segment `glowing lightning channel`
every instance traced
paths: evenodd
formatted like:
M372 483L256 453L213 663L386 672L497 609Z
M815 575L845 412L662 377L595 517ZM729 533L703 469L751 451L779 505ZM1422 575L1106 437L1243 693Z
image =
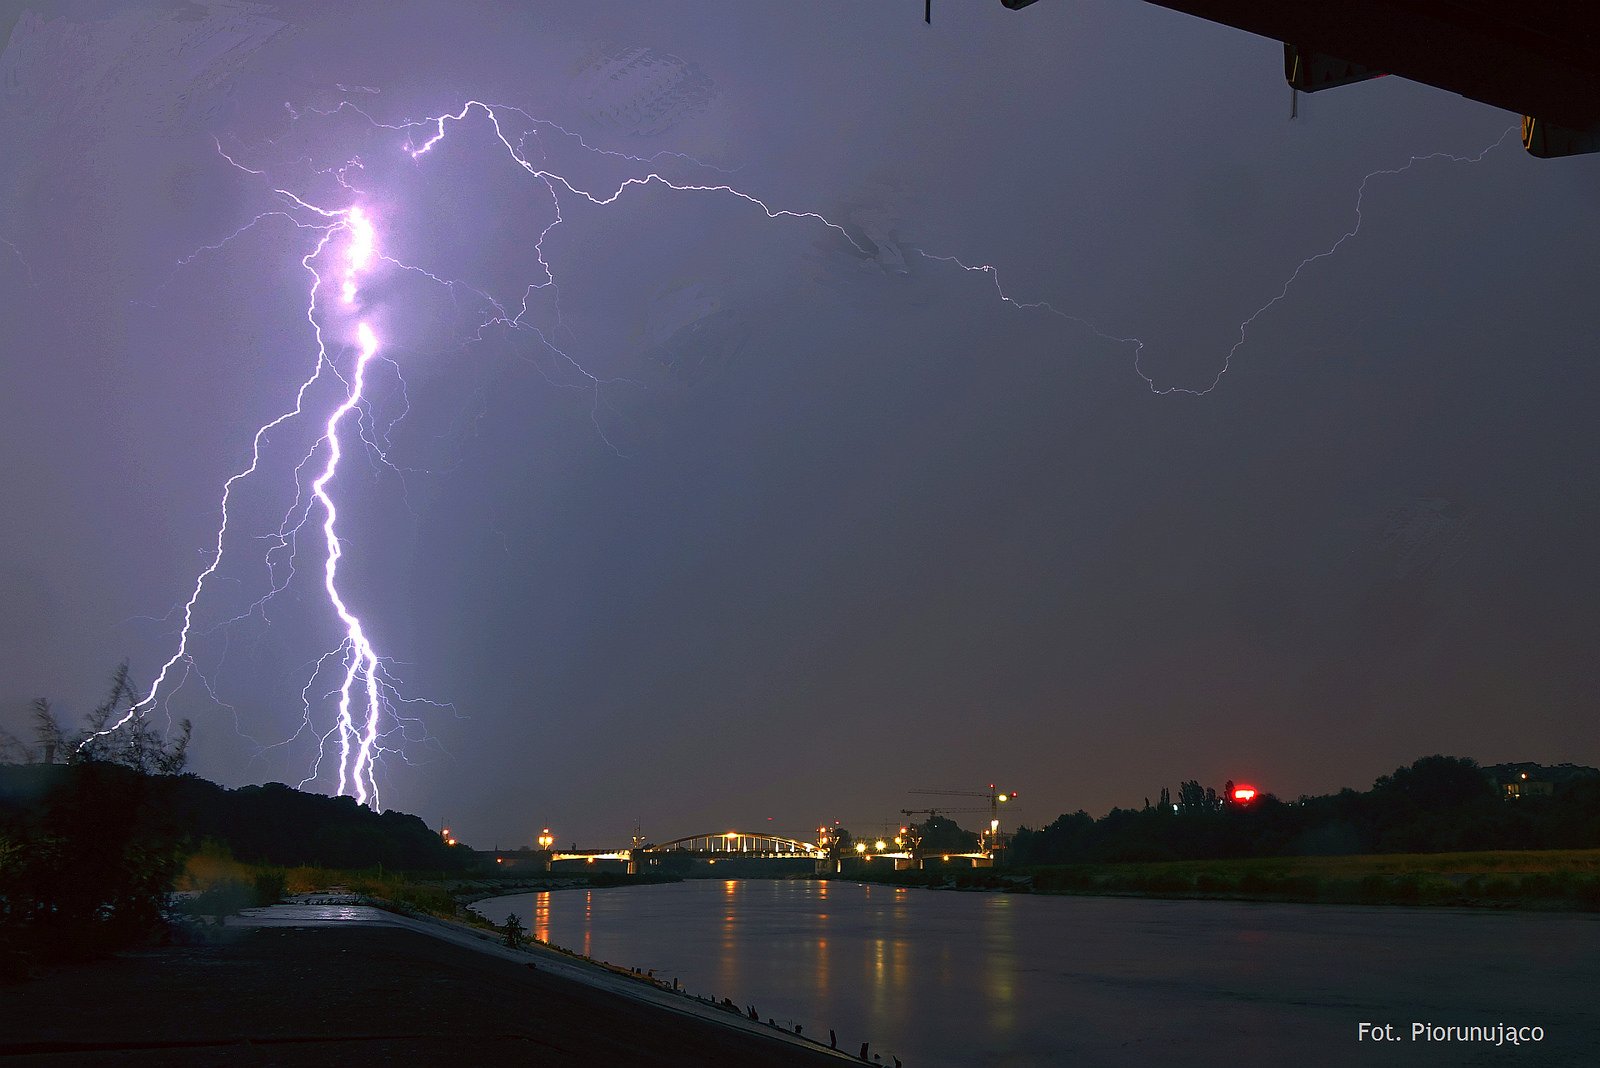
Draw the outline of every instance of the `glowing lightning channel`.
M312 483L312 492L323 508L327 556L324 569L324 586L329 599L345 629L346 671L339 698L337 727L340 743L339 794L352 793L360 801L378 803L378 792L374 772L374 749L377 744L383 707L380 661L358 617L348 608L337 587L337 567L344 550L336 532L337 509L326 487L336 474L342 451L338 430L345 416L362 402L367 365L377 353L378 339L364 320L357 328L360 349L347 399L334 411L327 422L328 460L321 475ZM353 222L353 237L345 281L346 303L354 300L353 276L372 251L370 222L363 228ZM364 691L364 714L358 716L351 708L352 692L359 680Z
M354 304L359 276L369 268L375 249L375 230L372 222L359 207L351 207L346 219L351 234L349 247L346 252L347 262L344 270L341 291L344 303L348 305ZM372 336L367 323L361 323L358 327L358 332L365 332L362 343L365 347L364 336ZM364 363L358 363L358 368L362 367Z
M336 576L344 548L337 534L337 508L329 489L343 454L340 430L345 417L363 403L367 368L378 353L378 339L369 322L357 323L358 356L349 379L346 399L329 415L320 444L326 443L328 454L323 470L310 486L311 497L323 510L322 530L328 552L324 565L324 590L345 631L338 650L344 657L344 680L338 691L338 712L334 727L322 740L337 732L339 757L338 791L377 806L380 796L375 771L385 710L387 685L382 662L361 621L341 595ZM224 482L220 521L210 562L200 573L185 604L177 651L160 668L146 696L101 734L111 733L155 705L173 669L182 662L186 674L192 665L189 650L196 606L207 584L221 564L229 529L229 507L235 487L260 469L263 446L271 431L304 413L306 395L327 370L339 375L329 362L316 300L323 280L315 264L337 232L349 235L339 280L343 305L355 305L361 278L376 257L376 227L359 205L341 210L321 209L286 191L280 191L288 200L332 221L300 264L312 277L306 314L317 341L317 360L312 372L301 384L293 407L259 428L253 437L251 463ZM307 508L296 525L280 527L279 539L290 539L310 517ZM323 655L307 684L308 689L331 653ZM282 588L275 583L268 597Z

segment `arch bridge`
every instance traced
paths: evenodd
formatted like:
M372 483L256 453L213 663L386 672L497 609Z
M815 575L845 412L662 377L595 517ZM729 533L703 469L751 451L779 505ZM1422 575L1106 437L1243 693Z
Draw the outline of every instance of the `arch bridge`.
M646 853L686 852L695 856L714 857L735 856L753 858L793 859L802 857L817 860L827 858L827 851L814 843L772 834L730 830L723 832L709 832L687 836L660 843L646 843L636 852Z
M628 874L637 874L641 861L666 855L684 856L713 861L736 858L743 860L800 860L825 861L829 852L817 844L770 833L730 830L721 832L706 832L682 837L659 843L648 843L636 838L631 848L588 850L552 850L546 854L544 863L547 871L551 863L565 861L619 861L625 863Z
M827 859L827 851L817 844L755 831L707 831L701 835L688 835L661 843L646 843L637 852L687 852L698 857L725 857L730 854L742 857L773 857L777 859L794 859L801 856L813 860Z

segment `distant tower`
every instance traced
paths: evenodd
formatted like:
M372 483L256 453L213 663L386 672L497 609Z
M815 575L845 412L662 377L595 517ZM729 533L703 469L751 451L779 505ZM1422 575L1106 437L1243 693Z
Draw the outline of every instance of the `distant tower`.
M643 850L645 842L638 820L636 818L636 824L631 841L631 848L625 872L630 875L639 875L640 856Z

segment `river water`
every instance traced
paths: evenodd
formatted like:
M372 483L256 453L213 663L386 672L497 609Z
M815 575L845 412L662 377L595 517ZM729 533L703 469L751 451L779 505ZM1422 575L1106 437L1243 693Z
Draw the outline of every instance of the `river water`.
M985 894L802 880L698 880L672 884L516 895L480 902L475 909L499 923L514 911L535 937L586 955L676 979L693 993L725 997L827 1042L830 1028L852 1054L867 1039L886 1065L926 1066L1364 1064L1600 1064L1600 915ZM1542 1027L1543 1040L1520 1045L1412 1039L1412 1024ZM1393 1026L1394 1042L1359 1038L1360 1022Z

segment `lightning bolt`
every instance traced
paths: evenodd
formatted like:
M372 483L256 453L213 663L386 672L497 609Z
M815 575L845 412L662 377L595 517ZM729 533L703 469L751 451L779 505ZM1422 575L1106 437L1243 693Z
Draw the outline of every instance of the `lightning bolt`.
M1473 155L1455 155L1441 151L1412 157L1400 166L1374 170L1362 176L1356 191L1353 225L1326 248L1303 259L1284 280L1278 292L1243 320L1238 327L1238 339L1227 351L1211 382L1199 388L1176 385L1162 386L1142 368L1142 359L1147 343L1138 337L1124 337L1105 332L1086 319L1063 310L1048 301L1023 301L1009 295L1001 285L998 266L990 264L968 264L956 256L935 254L919 249L910 250L929 260L954 264L965 271L989 275L1000 302L1016 309L1041 311L1084 327L1099 339L1131 347L1135 371L1153 393L1164 395L1176 393L1202 397L1217 388L1241 348L1246 344L1249 328L1262 316L1286 298L1290 290L1312 264L1335 255L1344 244L1357 236L1363 225L1362 207L1369 183L1376 178L1399 175L1422 163L1441 160L1457 164L1476 164L1505 142L1518 128L1509 126L1497 140Z
M309 414L314 397L337 381L344 395L321 420L319 436L293 467L294 499L276 530L264 535L269 590L245 612L214 625L222 629L258 613L296 580L295 557L315 514L320 516L321 592L338 627L339 641L312 662L301 690L301 723L283 745L309 734L316 742L316 757L301 787L323 779L325 762L337 761L331 778L338 792L377 806L381 760L401 749L389 740L420 722L402 710L416 702L436 709L449 706L402 696L401 686L341 587L339 567L346 554L334 491L341 462L357 445L379 464L403 475L407 472L392 462L372 409L368 377L378 363L391 369L404 392L399 365L382 355L377 330L359 307L364 281L377 264L393 268L450 290L471 293L490 311L466 343L482 341L494 330L525 333L577 374L594 397L590 418L609 445L599 419L603 388L627 380L599 378L554 340L562 324L556 272L545 255L546 240L566 222L562 204L571 197L604 209L632 191L656 185L680 194L732 198L760 211L766 219L825 227L862 256L873 257L878 250L818 211L781 208L725 181L689 182L649 168L664 158L686 167L713 169L690 157L668 152L646 158L597 149L561 126L517 109L470 99L454 111L415 121L386 124L348 100L328 110L286 108L294 124L311 115L329 119L354 113L372 129L396 134L392 150L422 168L452 130L480 114L508 161L544 188L553 215L532 244L539 276L526 283L518 300L506 301L425 265L405 262L379 251L378 224L350 175L368 170L359 155L310 173L332 180L348 203L328 208L286 187L271 186L279 206L260 213L220 241L197 249L174 266L174 274L258 227L281 220L316 237L299 262L310 279L305 312L316 354L289 407L254 431L248 463L222 483L219 524L208 558L182 606L176 649L156 674L145 697L110 731L170 700L193 672L215 698L213 683L198 671L192 651L199 605L234 537L229 510L240 487L261 474L272 432ZM1247 339L1249 327L1283 300L1310 266L1335 254L1362 229L1362 202L1373 179L1401 174L1428 160L1477 163L1509 136L1511 131L1473 157L1434 153L1364 175L1356 192L1354 225L1324 249L1302 260L1273 296L1248 316L1210 383L1201 387L1161 386L1141 368L1144 340L1106 330L1049 302L1020 300L1001 286L999 267L917 248L909 250L925 260L988 276L998 301L1019 311L1042 312L1075 324L1102 340L1132 349L1133 368L1154 393L1204 395L1216 388ZM586 155L640 168L612 185L594 188L529 157L528 145L546 135L572 140ZM531 321L530 300L547 288L554 299L555 325L543 330ZM217 141L216 151L229 165L253 179L269 179L270 167L241 163ZM338 304L329 309L321 299L326 284L337 285ZM336 325L344 334L331 351L324 330ZM331 702L331 723L318 711ZM507 134L519 117L526 127Z

